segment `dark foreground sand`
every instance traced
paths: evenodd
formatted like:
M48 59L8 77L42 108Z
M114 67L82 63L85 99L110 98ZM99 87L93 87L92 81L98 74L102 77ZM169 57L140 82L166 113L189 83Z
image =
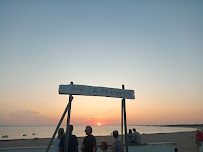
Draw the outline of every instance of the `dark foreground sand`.
M199 152L199 150L200 149L196 148L195 139L195 133L197 132L180 132L178 133L171 133L153 134L143 134L141 135L142 143L164 142L175 142L179 151L177 152ZM9 140L5 141L1 140L0 142L0 146L1 148L10 147L26 147L43 146L47 146L50 140L51 139L45 138L41 139L39 139L36 141L32 140L34 139L20 140ZM98 136L97 139L97 144L100 144L100 141L103 140L107 140L108 144L112 144L113 140L113 137L111 136ZM82 143L83 137L79 137L78 140L79 144L81 144Z

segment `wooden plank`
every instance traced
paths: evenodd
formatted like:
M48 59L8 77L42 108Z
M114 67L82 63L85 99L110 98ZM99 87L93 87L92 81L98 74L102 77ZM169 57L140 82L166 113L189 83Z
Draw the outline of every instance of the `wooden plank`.
M59 85L59 94L67 94L78 95L95 96L113 97L118 98L135 99L134 92L134 90L129 90L113 88L101 87L92 86L82 85L68 84L70 85Z

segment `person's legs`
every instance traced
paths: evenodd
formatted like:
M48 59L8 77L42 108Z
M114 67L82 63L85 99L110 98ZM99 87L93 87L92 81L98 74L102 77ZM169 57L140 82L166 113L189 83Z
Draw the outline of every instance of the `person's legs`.
M201 142L197 140L194 142L196 142L198 149L200 145L201 147Z

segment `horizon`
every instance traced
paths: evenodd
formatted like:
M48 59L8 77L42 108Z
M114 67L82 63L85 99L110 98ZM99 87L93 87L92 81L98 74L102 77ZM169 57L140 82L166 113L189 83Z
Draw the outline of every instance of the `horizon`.
M195 126L193 127L198 126L203 126L203 124L166 124L162 125L164 124L160 125L162 124L158 125L154 125L153 124L149 125L126 125L129 126L167 126L165 127L170 126ZM40 126L44 126L42 127L51 126L58 126L56 125L31 125L25 124L27 125L0 125L0 127L10 126L13 127L19 127L26 126L24 127L37 126L35 127ZM99 126L97 127L106 126L121 126L121 124L119 125L90 125L93 126ZM86 125L72 125L75 126L88 126ZM60 125L63 126L67 126L65 125Z
M97 86L113 88L121 88L124 84L126 89L135 91L135 100L126 99L126 112L128 125L153 124L203 124L203 96L202 92L203 84L203 62L202 58L203 52L202 38L203 32L202 8L203 2L186 0L174 1L166 1L158 0L154 2L148 1L135 1L131 0L127 2L119 1L91 1L67 2L23 0L19 1L0 0L0 7L0 67L1 71L0 80L0 124L7 125L11 124L20 125L30 124L51 125L57 124L60 119L68 101L68 95L59 95L58 91L59 85L72 83L80 85ZM103 125L118 125L121 121L121 99L102 97L81 96L73 95L70 123L77 125L95 125L99 123Z

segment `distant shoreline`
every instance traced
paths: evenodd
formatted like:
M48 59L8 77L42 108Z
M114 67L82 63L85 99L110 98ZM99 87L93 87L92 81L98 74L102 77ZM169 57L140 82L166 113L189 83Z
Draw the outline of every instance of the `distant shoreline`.
M166 127L183 127L192 128L203 129L203 124L178 124L174 125L151 125L153 126Z
M203 124L174 124L172 125L126 125L129 126L157 126L172 127L203 127ZM0 125L0 127L5 127L9 126L16 127L25 127L23 126L28 127L34 127L32 126L36 127L41 126L41 127L45 126L43 127L52 126L57 126L55 125ZM120 126L120 124L118 125L101 125L104 126ZM76 125L72 124L75 126L87 126L85 125ZM99 126L97 125L90 125L93 126ZM60 125L63 126L67 126L65 125Z

